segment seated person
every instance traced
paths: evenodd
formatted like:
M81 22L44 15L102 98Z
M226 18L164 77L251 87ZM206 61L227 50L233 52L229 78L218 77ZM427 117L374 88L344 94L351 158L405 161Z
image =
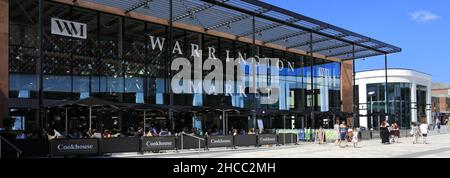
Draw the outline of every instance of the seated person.
M146 131L148 132L144 135L147 137L152 137L153 136L152 131Z
M61 139L64 137L55 129L53 129L54 136L53 134L53 136L49 134L47 135L49 140L57 139Z
M249 135L254 134L256 134L254 130L254 128L251 128L248 133Z
M26 139L27 135L26 137L26 134L21 131L16 135L16 139L21 140Z
M111 138L111 134L109 130L104 130L103 134L103 138Z
M94 138L101 138L102 136L102 134L100 133L101 132L95 129L93 129L93 131L94 133L89 137Z
M162 130L161 130L159 135L162 136L168 136L169 134L167 127L166 129Z

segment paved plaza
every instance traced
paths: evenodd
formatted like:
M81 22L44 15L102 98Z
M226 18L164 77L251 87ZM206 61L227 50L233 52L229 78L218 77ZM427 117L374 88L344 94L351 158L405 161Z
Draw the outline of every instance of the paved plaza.
M337 148L335 144L329 143L321 145L317 144L303 142L298 145L274 146L266 146L257 148L253 147L240 147L236 149L224 148L215 148L208 151L188 150L184 150L177 152L170 151L163 153L151 153L142 155L132 154L123 154L113 155L110 157L155 158L450 158L450 133L433 133L428 138L428 144L413 144L411 138L400 138L400 143L397 143L386 145L381 144L379 139L360 141L358 149L350 146L343 148Z

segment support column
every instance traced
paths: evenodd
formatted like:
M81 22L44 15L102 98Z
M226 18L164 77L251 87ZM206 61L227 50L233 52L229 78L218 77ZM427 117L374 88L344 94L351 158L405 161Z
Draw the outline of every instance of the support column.
M367 93L370 91L367 91L367 84L359 80L357 84L358 84L359 102L357 105L359 106L359 114L362 115L366 115L370 112L369 108L371 104L371 99L367 97ZM373 128L373 124L371 124L370 123L371 127L369 128L369 121L371 123L372 123L372 117L362 116L359 117L360 127L365 127L368 129L370 129Z
M9 0L0 0L0 128L4 128L3 122L3 118L7 117L8 110L9 78L9 46L8 42L9 30Z
M171 86L172 73L170 65L173 60L173 0L169 0L169 34L168 32L169 37L169 41L167 51L168 49L168 60L166 65L168 74L168 78L166 80L170 95L169 102L170 107L169 108L169 118L172 132L175 132L175 122L173 116L173 92Z
M428 123L430 124L435 122L434 118L432 116L432 105L431 100L432 90L431 92L432 84L430 83L429 82L427 86L426 101L426 114Z
M356 114L358 103L356 103L356 97L357 97L355 93L356 81L356 76L355 59L355 46L353 43L352 50L352 64L353 70L352 68L353 74L352 76L353 80L352 85L353 103L353 108L352 112L353 112L352 124L350 125L354 126L352 127L359 126L359 120L357 120L357 112Z
M352 61L348 60L346 61L341 62L341 77L340 75L341 81L341 96L342 106L341 108L342 112L352 112L353 100L352 76L353 70L353 65Z
M256 84L257 86L256 79L256 71L257 73L256 66L256 55L259 55L257 54L256 43L256 21L255 16L253 16L252 21L252 32L253 30L252 37L252 56L254 60L252 64L253 66L253 86L256 91ZM254 92L253 99L254 99L253 104L254 109L253 113L252 122L252 127L255 128L256 128L257 110L257 105L256 92Z
M388 94L388 75L387 58L387 54L385 54L385 110L386 118L384 119L388 120L389 118L388 113L389 115L388 110L389 101Z
M44 24L43 20L44 16L44 0L39 0L38 7L39 5L38 28L38 33L39 39L38 43L39 47L39 58L37 59L36 66L37 85L38 95L38 102L39 100L38 112L37 116L38 120L38 128L44 128L46 127L46 123L44 123L44 118L46 113L45 109L43 105L43 70L44 54L43 50L44 50L43 44L44 36L43 24Z
M309 43L310 51L309 51L312 62L312 64L310 68L311 73L310 71L311 77L310 75L311 85L312 104L311 115L311 128L315 129L315 120L314 116L315 108L315 98L314 81L314 73L313 69L314 64L313 47L313 34L311 30L310 35L310 39Z
M416 88L416 82L414 82L412 83L411 92L411 121L413 122L417 122L419 121L417 117L417 105Z

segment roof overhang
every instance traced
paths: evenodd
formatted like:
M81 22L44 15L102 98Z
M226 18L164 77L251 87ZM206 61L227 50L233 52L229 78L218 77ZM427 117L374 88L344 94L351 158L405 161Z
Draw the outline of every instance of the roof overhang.
M350 60L401 52L401 48L364 36L350 31L303 15L256 0L177 0L173 2L172 21L176 25L190 30L199 31L210 34L217 34L238 40L249 42L253 42L253 36L256 44L284 50L302 54L312 54L316 57L337 61ZM169 0L129 0L125 1L111 0L53 0L55 1L73 5L92 4L98 4L117 9L125 16L147 16L165 23L170 21ZM255 31L252 27L253 17L255 21Z

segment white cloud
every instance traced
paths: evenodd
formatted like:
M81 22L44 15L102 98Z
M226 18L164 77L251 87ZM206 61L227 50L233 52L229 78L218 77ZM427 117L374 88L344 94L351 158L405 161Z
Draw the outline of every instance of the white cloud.
M436 20L440 18L441 17L429 11L414 11L416 12L409 13L409 17L410 16L412 20L420 22L427 22Z

